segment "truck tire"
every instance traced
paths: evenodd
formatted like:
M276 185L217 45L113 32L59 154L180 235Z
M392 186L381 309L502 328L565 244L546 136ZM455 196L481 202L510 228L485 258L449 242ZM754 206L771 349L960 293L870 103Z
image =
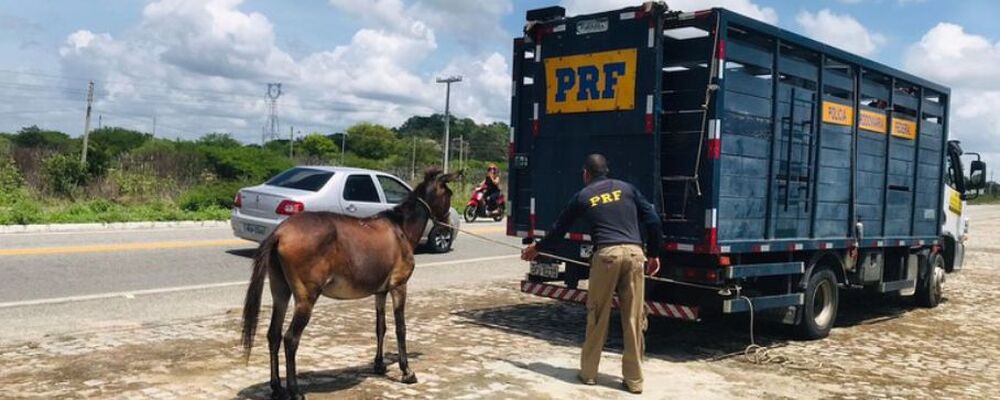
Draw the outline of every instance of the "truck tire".
M804 302L802 307L801 320L797 327L798 333L801 338L808 340L824 338L828 335L835 322L839 303L839 291L835 274L830 269L824 268L814 271L810 277L804 295Z
M939 304L942 297L942 291L945 278L945 265L944 258L939 254L933 254L928 264L929 269L923 278L918 281L916 296L916 301L919 306L929 308L934 308Z

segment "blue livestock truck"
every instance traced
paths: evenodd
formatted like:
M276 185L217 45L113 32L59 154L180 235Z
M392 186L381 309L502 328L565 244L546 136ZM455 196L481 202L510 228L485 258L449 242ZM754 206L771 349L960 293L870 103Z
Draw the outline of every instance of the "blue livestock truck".
M665 246L660 274L647 280L647 306L653 315L691 320L752 310L794 326L803 338L825 338L836 320L839 290L856 288L915 297L917 304L932 308L939 302L945 273L961 269L966 231L966 202L984 186L985 163L977 159L963 166L961 145L948 139L949 88L724 9L680 13L657 2L612 11L569 17L561 6L528 11L524 35L514 40L509 179L510 215L507 235L523 237L526 243L541 237L573 193L581 188L581 164L586 154L598 152L608 156L612 176L633 183L654 202L663 222ZM584 302L587 292L577 282L587 277L587 268L551 259L533 262L520 290L560 300ZM577 226L566 236L557 255L585 262L593 251L585 226Z

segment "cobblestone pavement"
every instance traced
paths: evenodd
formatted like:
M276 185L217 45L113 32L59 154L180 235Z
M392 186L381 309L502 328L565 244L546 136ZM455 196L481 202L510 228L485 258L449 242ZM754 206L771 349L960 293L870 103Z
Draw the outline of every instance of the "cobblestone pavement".
M764 324L758 327L758 341L772 347L769 357L777 362L760 365L750 364L741 357L721 357L741 350L748 343L746 318L696 324L658 320L652 324L648 340L645 398L879 398L898 399L921 398L956 399L991 398L1000 374L1000 303L994 293L1000 282L1000 270L992 258L1000 254L1000 238L974 235L964 272L949 275L943 303L934 310L915 308L907 299L876 299L858 295L844 296L837 327L828 339L809 342L790 341L780 325ZM387 377L371 374L374 345L374 309L372 300L345 302L321 301L305 334L299 353L300 383L312 399L494 398L499 399L636 398L619 390L619 355L606 351L597 387L577 385L575 377L585 317L582 307L526 296L517 291L515 282L507 281L484 287L457 287L414 295L408 303L408 328L411 363L421 382L410 386L398 382L399 372L392 364ZM227 314L209 318L86 332L28 342L0 344L0 398L264 399L269 397L265 317L254 353L246 364L238 347L238 308ZM999 221L974 226L974 232L993 232L1000 228ZM620 334L613 331L609 347L620 348ZM387 349L395 349L392 326L388 328Z

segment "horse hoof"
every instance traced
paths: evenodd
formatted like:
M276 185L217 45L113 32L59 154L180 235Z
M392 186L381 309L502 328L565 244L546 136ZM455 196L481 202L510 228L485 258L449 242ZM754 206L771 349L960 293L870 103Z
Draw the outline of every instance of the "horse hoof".
M410 371L412 372L405 373L401 378L401 382L407 384L414 384L418 381L416 376L414 372Z
M272 388L271 397L270 395L271 400L285 400L289 398L289 394L285 389L280 386L274 387L273 385Z
M304 394L298 393L293 393L295 394L292 394L288 397L292 400L305 400L306 398Z
M373 369L373 372L377 375L385 375L387 371L386 365L382 364L376 364Z

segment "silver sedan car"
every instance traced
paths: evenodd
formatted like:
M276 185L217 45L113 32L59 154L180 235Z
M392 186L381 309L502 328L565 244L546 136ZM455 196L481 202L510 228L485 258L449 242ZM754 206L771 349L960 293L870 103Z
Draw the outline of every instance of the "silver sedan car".
M303 166L291 168L277 175L261 185L244 188L237 193L231 219L231 225L235 236L260 243L287 217L303 211L327 211L361 218L371 216L395 206L403 200L412 190L410 186L397 177L377 171L353 168L321 166ZM429 221L420 243L430 251L440 253L449 251L456 237L456 232L451 228L436 226ZM459 213L452 207L449 218L452 226L458 227L460 222Z

